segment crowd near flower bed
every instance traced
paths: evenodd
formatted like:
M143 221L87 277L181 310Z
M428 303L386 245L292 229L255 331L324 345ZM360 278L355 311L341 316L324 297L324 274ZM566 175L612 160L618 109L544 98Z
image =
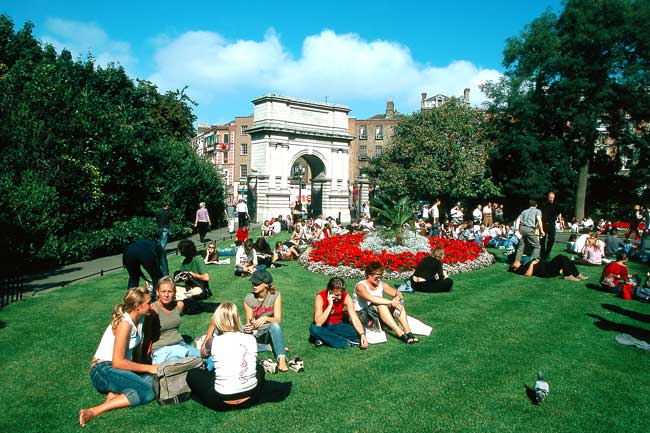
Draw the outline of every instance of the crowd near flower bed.
M421 237L428 241L428 247L422 250L394 252L386 248L380 250L363 248L369 244L363 240L367 236L372 236L365 233L354 233L330 237L315 243L302 254L299 259L301 264L310 271L347 278L363 278L365 265L373 261L380 261L386 270L385 277L389 279L409 278L417 264L435 248L440 247L444 248L445 254L443 267L449 275L490 266L494 261L493 256L488 253L477 243L436 237Z

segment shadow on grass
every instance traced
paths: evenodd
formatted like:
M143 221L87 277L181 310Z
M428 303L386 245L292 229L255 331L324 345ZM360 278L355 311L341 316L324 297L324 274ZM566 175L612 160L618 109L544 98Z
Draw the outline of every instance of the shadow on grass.
M613 294L612 291L603 287L599 284L590 283L586 284L586 287L592 290L600 291L606 293Z
M203 313L208 312L213 313L220 304L219 302L213 302L195 301L187 302L186 300L185 306L183 310L183 314L188 315L194 315Z
M267 403L280 402L285 400L290 394L292 389L292 382L286 382L270 381L266 380L264 384L264 387L261 394L259 404Z
M526 395L533 405L537 405L539 404L536 397L536 393L535 393L534 389L527 385L524 385L524 387L526 391Z
M7 323L4 321L0 321L0 329L2 329L6 327Z
M619 306L610 304L601 304L603 308L604 308L615 313L623 315L635 320L645 323L650 323L650 315L641 313L623 308Z
M650 330L643 329L638 327L626 324L616 322L608 320L601 316L592 313L588 313L587 316L591 317L598 320L593 324L597 327L605 331L614 331L620 333L625 333L630 335L635 338L647 341L650 340Z

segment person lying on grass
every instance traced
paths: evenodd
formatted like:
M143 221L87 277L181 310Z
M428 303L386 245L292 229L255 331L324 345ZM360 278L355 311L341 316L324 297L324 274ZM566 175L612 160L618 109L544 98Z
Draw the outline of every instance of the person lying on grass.
M290 242L284 243L281 241L277 241L274 248L273 257L273 262L280 261L285 261L294 260L299 257L299 253L295 247Z
M317 346L324 344L334 348L342 349L352 346L358 346L362 349L368 348L368 343L364 329L355 311L352 299L346 292L344 280L338 277L332 277L328 283L327 288L316 295L314 306L314 321L310 327L310 341Z
M208 332L201 351L204 357L211 357L214 364L214 372L199 368L189 370L187 377L187 383L191 390L194 399L205 406L216 411L224 411L251 407L258 402L265 380L265 372L261 365L256 363L257 343L253 336L242 332L240 317L236 305L229 303L223 303L218 306L212 317ZM219 334L214 337L215 329Z
M278 370L283 372L288 370L283 332L280 326L282 315L282 309L281 296L277 289L271 285L273 279L270 273L265 270L259 270L254 272L251 278L252 291L244 297L244 308L246 319L245 332L254 334L258 343L265 344L271 343L272 349L278 364Z
M407 344L412 344L420 341L412 333L407 320L407 313L404 306L402 293L381 280L384 272L383 266L378 260L367 264L365 268L366 278L356 284L353 297L354 307L362 323L365 324L378 319L392 329L396 336ZM383 297L384 292L393 298L389 300ZM393 316L397 316L398 324L395 320Z
M105 401L99 405L86 409L79 409L79 424L83 427L95 417L105 412L121 408L143 405L152 401L155 397L152 385L153 377L157 372L157 365L141 364L132 361L132 353L135 348L140 345L142 338L142 326L145 316L149 315L151 307L151 296L145 288L129 288L123 299L122 303L116 305L113 311L111 321L105 330L91 363L90 373L91 383L101 393L106 395Z
M563 276L565 280L575 281L586 280L588 277L580 273L574 263L567 257L563 255L559 255L549 261L540 259L534 259L523 265L518 261L513 262L509 269L510 271L520 275L524 275L529 277L534 276L544 278L549 278Z

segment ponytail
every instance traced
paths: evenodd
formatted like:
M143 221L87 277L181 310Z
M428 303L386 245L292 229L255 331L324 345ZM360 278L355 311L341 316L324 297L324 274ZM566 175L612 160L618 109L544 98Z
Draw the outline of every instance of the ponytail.
M122 303L116 304L113 310L111 320L111 326L114 331L123 319L124 315L133 311L136 307L144 302L146 297L149 293L147 289L140 287L136 287L128 290L124 296Z

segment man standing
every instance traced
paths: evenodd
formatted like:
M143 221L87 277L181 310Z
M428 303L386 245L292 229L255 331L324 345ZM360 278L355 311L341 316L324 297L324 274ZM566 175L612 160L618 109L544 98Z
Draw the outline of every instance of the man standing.
M530 207L522 212L516 220L514 226L515 232L520 239L516 252L514 263L520 263L526 244L532 248L531 259L540 259L540 245L539 236L544 237L544 230L542 222L542 212L537 208L537 204L535 200L530 200ZM539 229L539 235L536 230Z
M479 203L476 208L473 212L473 221L475 225L480 225L483 217L482 208L481 204Z
M164 202L162 208L156 215L156 221L160 237L160 243L163 249L167 249L166 248L168 241L169 228L169 224L174 215L169 209L169 202Z
M228 230L231 235L235 232L234 225L235 227L235 216L236 210L231 198L228 202L228 204L224 212L228 222Z
M556 230L556 221L562 216L559 208L555 202L555 193L552 191L547 194L547 198L541 209L544 224L543 227L546 235L541 239L541 258L545 260L549 258L555 240Z
M439 224L440 217L439 208L440 202L441 204L440 199L436 199L434 204L431 209L431 212L432 224Z
M242 227L247 226L248 218L248 208L246 202L242 199L240 199L237 205L236 209L238 217L238 227Z

